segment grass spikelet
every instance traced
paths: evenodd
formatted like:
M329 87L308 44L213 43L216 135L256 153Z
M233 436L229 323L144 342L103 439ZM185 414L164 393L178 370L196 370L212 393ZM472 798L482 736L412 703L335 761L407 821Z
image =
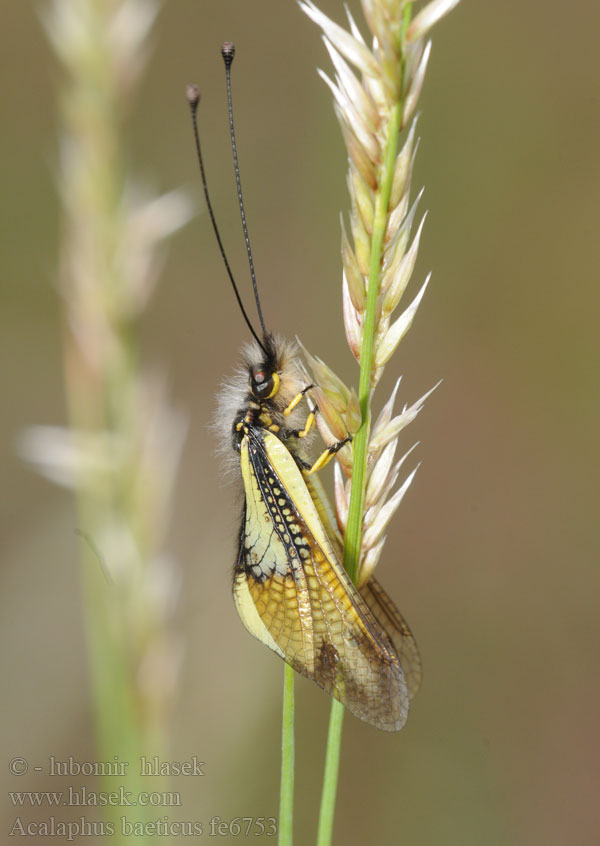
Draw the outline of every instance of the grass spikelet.
M75 491L83 564L84 602L98 761L129 761L127 777L106 776L102 790L128 789L137 794L143 786L137 763L141 756L166 752L166 726L177 679L179 648L169 624L179 588L174 564L164 549L174 481L186 423L168 404L163 379L141 371L137 322L156 281L164 240L187 220L192 209L179 191L154 199L132 179L126 168L122 130L126 108L145 65L148 36L160 5L152 0L55 0L42 9L45 28L64 72L60 103L61 134L59 182L63 211L60 280L65 332L64 341L68 420L67 427L34 427L25 433L21 444L26 455L47 477ZM106 818L114 824L114 843L130 840L121 831L122 808L108 806ZM143 823L156 815L140 806L129 808L128 820Z
M457 4L458 0L434 0L421 8L413 18L413 4L404 0L361 0L370 38L364 38L349 11L347 30L325 16L311 0L300 0L301 9L319 26L334 69L333 78L319 71L333 95L335 111L348 152L348 185L350 197L350 240L342 220L343 312L347 341L360 366L356 413L350 416L339 408L338 396L352 396L352 391L324 370L325 364L311 360L313 375L324 397L324 412L318 423L322 436L329 442L341 421L354 436L352 446L341 451L337 459L346 479L336 470L335 496L338 525L344 537L344 565L353 581L360 585L371 576L384 547L385 530L413 478L417 468L396 488L403 459L393 461L400 431L418 414L427 395L394 417L392 412L398 384L373 427L371 423L372 394L398 345L411 326L428 283L428 276L410 304L396 314L414 269L425 216L411 235L418 201L410 202L412 169L416 150L414 114L423 83L432 45L426 39L433 25ZM320 846L331 843L341 729L341 705L333 702L318 837ZM328 403L340 419L334 427Z

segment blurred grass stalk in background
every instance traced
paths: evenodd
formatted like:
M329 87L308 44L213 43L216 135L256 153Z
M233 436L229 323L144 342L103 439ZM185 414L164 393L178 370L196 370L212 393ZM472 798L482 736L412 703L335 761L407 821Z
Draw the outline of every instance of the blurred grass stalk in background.
M334 81L319 72L333 93L335 110L348 152L348 184L351 200L350 218L352 242L348 239L342 220L343 312L347 341L360 366L358 391L348 388L320 359L308 358L317 385L318 427L326 443L343 440L348 432L354 435L351 449L347 446L336 455L335 501L337 522L344 539L344 566L358 588L370 580L383 550L386 528L415 474L416 469L396 488L400 468L408 453L395 462L399 433L419 412L427 395L392 418L397 385L374 425L370 423L372 395L391 356L410 327L428 282L429 276L409 306L392 321L392 316L406 289L414 269L424 218L410 241L418 200L410 204L412 168L416 151L414 118L402 147L399 136L410 124L421 91L430 52L429 30L460 1L435 0L421 7L413 17L413 3L402 0L360 0L371 38L368 45L347 8L349 32L325 16L310 0L301 1L301 9L322 29L324 42L336 72ZM331 712L317 840L319 846L331 844L341 745L343 706L334 699Z
M157 279L161 261L160 243L187 220L192 212L184 196L176 192L154 199L131 179L124 154L124 117L147 58L147 39L160 6L155 0L56 0L41 7L45 28L66 75L59 98L61 125L59 183L64 215L60 267L60 291L63 298L65 374L68 409L68 427L35 427L24 434L25 454L49 479L74 489L78 506L77 533L81 536L84 605L96 730L96 757L101 762L128 762L127 776L103 777L102 790L162 790L156 778L144 786L139 763L140 756L165 755L166 722L178 675L179 648L168 626L178 591L176 569L163 548L168 525L172 488L185 431L185 421L169 407L161 378L141 371L137 322ZM107 818L115 827L114 843L131 841L119 828L124 808L107 806ZM129 822L156 819L156 808L127 807Z

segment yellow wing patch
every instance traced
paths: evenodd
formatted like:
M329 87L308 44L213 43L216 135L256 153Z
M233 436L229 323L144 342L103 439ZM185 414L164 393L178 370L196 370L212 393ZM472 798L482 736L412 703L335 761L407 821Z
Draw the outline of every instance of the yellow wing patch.
M408 710L408 690L396 650L378 621L351 582L337 558L301 472L286 446L274 434L254 428L248 432L241 443L241 464L246 496L246 515L234 585L234 595L240 616L250 632L280 655L299 672L315 681L357 716L382 729L397 730L405 723Z

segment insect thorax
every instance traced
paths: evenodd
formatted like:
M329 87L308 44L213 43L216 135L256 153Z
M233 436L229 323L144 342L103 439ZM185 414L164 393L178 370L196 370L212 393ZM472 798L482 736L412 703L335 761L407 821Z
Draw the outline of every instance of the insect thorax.
M291 431L285 424L285 418L283 414L274 408L272 403L268 401L259 402L249 391L244 406L239 410L235 417L232 430L234 448L239 451L243 437L248 433L249 429L267 429L284 441L290 436Z
M306 466L304 461L306 450L305 443L300 444L298 437L306 422L306 412L297 401L307 383L300 361L298 347L274 336L265 336L265 348L261 350L255 345L246 346L244 353L245 373L241 372L247 380L245 388L238 395L237 410L233 416L232 435L232 446L239 452L244 437L252 431L268 431L282 441L301 467Z

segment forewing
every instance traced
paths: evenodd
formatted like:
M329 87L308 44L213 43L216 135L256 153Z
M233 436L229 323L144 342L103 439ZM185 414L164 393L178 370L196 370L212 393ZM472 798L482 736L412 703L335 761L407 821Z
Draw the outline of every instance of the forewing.
M323 486L317 474L309 475L308 471L304 470L302 475L326 532L329 540L339 560L341 560L343 549L343 540L338 529L334 512L329 499Z
M234 590L239 611L248 629L281 655L299 672L315 681L356 715L382 729L393 730L401 728L407 717L408 697L405 679L394 648L339 564L297 464L283 443L271 433L252 430L242 444L242 467L246 496L246 517Z
M389 596L375 578L372 578L358 590L374 616L389 637L398 655L406 681L410 700L414 697L419 690L422 678L422 671L420 654L414 637L406 621Z
M272 475L272 484L264 469L259 469L258 478L255 469L256 460L250 462L249 443L247 439L242 442L241 461L246 500L238 559L234 581L234 599L243 622L251 633L296 667L307 667L307 674L314 671L314 648L311 613L305 576L295 554L289 554L293 534L285 529L283 508L276 503L277 492L281 490ZM264 494L265 482L270 491Z

